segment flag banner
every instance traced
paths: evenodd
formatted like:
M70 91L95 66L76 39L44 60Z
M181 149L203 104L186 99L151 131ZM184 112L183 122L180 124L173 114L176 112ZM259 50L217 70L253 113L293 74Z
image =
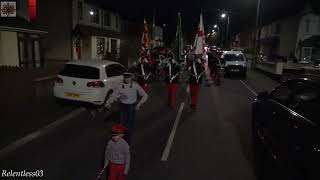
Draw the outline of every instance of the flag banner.
M205 59L206 55L205 48L205 37L203 21L202 14L201 12L200 16L200 20L196 36L194 44L195 50L195 52L194 52L197 57Z

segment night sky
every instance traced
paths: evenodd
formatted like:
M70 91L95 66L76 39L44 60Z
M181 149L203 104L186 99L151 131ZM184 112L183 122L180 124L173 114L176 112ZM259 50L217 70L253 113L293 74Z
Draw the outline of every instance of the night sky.
M209 32L213 25L217 23L222 27L226 25L226 21L221 20L219 14L221 13L219 9L231 11L230 20L230 30L231 34L250 28L255 26L256 12L258 0L188 0L188 4L186 0L108 0L94 0L101 3L106 7L120 12L123 17L130 20L142 22L144 17L151 23L154 8L156 12L156 24L159 25L166 24L171 36L175 34L177 19L177 12L180 11L182 18L183 29L182 29L186 36L194 36L195 31L196 31L199 19L199 15L202 9L204 20L205 30ZM261 22L262 24L270 22L275 19L288 16L297 13L304 5L307 0L261 0ZM318 0L310 0L313 4L320 5Z

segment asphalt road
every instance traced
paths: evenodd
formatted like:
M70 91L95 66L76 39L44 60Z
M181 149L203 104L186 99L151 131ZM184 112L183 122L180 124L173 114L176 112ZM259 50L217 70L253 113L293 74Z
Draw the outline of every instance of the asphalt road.
M151 84L150 96L143 109L138 112L135 131L131 148L132 162L128 180L164 180L190 179L249 180L256 179L251 137L251 103L255 96L254 93L261 91L269 90L274 87L276 83L260 73L250 71L246 80L234 78L224 80L222 86L215 86L209 81L202 84L198 110L192 112L189 107L189 97L185 83L179 89L177 106L173 109L166 106L166 99L165 84L159 82ZM112 111L100 112L90 109L83 109L80 115L71 118L60 124L43 135L36 138L6 155L0 159L0 170L28 171L43 170L45 176L36 179L86 180L95 179L101 169L104 146L110 135L111 122L117 120L118 114L116 106ZM168 145L169 136L173 137L172 144ZM167 158L163 159L165 148L167 153ZM11 178L15 179L33 179L31 178ZM27 117L22 117L27 121ZM179 119L179 124L175 123Z

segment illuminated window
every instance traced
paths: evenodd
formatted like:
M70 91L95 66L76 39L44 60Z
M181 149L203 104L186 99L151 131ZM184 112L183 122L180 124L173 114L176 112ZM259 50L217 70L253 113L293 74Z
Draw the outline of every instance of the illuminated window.
M97 54L104 54L105 50L105 39L103 38L97 37Z

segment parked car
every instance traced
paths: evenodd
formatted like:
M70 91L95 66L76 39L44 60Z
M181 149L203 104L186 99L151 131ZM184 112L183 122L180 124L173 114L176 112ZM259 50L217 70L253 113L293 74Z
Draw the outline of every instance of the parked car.
M122 65L116 62L108 61L75 61L73 62L66 63L64 67L61 71L57 76L54 85L54 96L58 99L63 99L68 100L85 102L90 103L96 105L102 105L107 99L113 91L116 86L123 82L123 73L128 70Z
M230 75L232 73L236 73L240 74L244 77L246 77L247 69L247 64L246 59L244 55L241 51L224 51L221 57L222 60L225 64L225 71L226 75Z
M252 127L255 149L263 149L272 160L283 173L285 177L289 179L310 180L320 179L319 169L320 155L320 119L319 115L320 99L320 76L304 75L301 77L289 80L285 82L270 92L264 92L259 94L254 101L252 107Z

